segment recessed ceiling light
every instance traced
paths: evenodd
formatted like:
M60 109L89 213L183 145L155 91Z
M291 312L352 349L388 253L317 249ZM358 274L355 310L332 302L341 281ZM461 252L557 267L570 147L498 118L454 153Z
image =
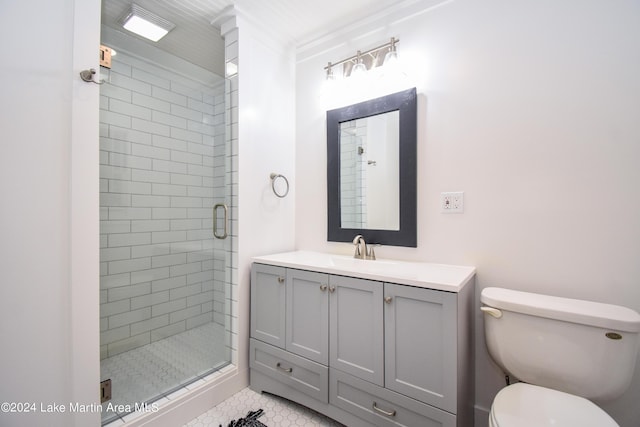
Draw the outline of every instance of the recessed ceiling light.
M124 16L121 22L125 29L155 42L159 40L175 27L176 25L146 10L135 4L132 4L130 10Z

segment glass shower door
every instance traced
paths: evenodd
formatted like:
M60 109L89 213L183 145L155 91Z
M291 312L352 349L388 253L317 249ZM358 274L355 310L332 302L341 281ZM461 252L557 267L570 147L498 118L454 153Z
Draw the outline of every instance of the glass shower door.
M231 235L226 230L231 218L230 143L225 126L227 85L223 78L212 76L211 81L204 82L128 53L125 46L115 46L118 51L110 70L100 70L106 83L101 86L100 127L101 278L100 283L101 381L111 380L111 399L103 403L102 423L110 422L128 413L152 408L151 403L231 362L230 335Z

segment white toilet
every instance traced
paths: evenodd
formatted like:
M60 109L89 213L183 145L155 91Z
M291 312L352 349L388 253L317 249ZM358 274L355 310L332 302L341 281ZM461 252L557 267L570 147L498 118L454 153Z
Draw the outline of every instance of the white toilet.
M565 427L606 427L619 425L607 414L590 400L605 401L616 398L628 388L633 375L640 339L640 314L626 307L495 288L485 288L481 294L482 310L485 314L484 319L486 344L492 357L512 379L523 381L505 387L496 396L491 407L489 427L539 427L544 426Z

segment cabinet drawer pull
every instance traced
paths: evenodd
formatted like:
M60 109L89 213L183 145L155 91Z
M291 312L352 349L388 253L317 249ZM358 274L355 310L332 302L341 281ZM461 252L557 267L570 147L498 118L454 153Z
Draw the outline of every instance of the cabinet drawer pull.
M392 417L396 415L396 411L394 410L393 410L390 412L388 412L378 407L376 402L373 402L373 409L378 412L390 417Z
M292 372L292 368L284 368L282 367L280 362L278 362L276 366L279 369L288 373L290 373Z
M390 296L388 296L384 298L384 302L388 304L390 304L392 301L392 297Z
M283 277L278 277L278 279L277 279L279 283L283 283L285 282L285 278Z
M328 285L323 284L321 286L320 284L320 289L322 292L326 291L328 287L326 286Z

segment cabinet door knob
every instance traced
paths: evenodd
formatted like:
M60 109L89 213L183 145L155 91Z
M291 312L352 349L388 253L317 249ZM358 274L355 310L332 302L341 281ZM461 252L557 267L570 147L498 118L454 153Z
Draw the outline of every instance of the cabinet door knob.
M394 410L393 410L390 412L384 410L378 407L376 402L373 402L373 409L378 412L384 415L391 417L396 415L396 411Z
M391 303L393 298L390 296L388 296L384 298L384 302L388 304L390 304Z
M320 289L322 292L326 291L328 287L326 286L328 285L322 284L320 285Z
M279 283L283 283L285 282L285 278L283 277L278 277L278 281Z
M330 288L329 286L329 290L332 294L336 289L336 288L335 286L331 286Z

